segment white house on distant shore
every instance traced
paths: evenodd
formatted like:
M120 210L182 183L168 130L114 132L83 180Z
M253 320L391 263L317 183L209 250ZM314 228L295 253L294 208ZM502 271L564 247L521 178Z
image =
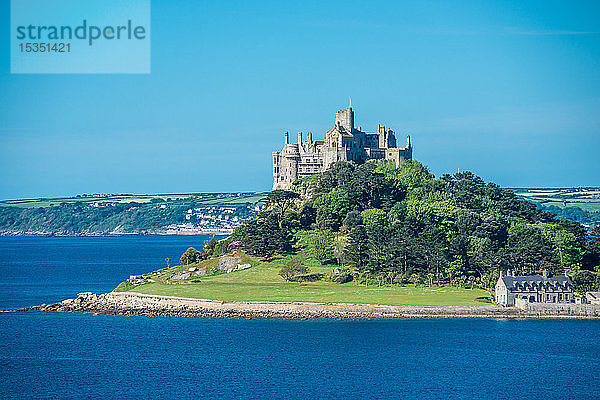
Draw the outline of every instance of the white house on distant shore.
M557 276L553 277L539 276L502 276L502 273L495 287L495 299L498 304L509 306L515 306L515 299L519 299L531 303L572 303L574 298L572 282L568 276Z

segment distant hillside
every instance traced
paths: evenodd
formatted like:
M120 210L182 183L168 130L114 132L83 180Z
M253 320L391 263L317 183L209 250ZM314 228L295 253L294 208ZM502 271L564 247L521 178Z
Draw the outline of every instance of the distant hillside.
M260 208L265 195L261 193L214 193L206 194L123 195L109 194L82 195L69 198L10 200L0 202L0 235L93 235L126 234L228 234L243 221L256 215Z
M585 188L510 188L516 195L525 200L533 202L542 210L551 212L557 215L557 219L569 220L578 222L589 228L596 226L600 226L600 188L592 187Z

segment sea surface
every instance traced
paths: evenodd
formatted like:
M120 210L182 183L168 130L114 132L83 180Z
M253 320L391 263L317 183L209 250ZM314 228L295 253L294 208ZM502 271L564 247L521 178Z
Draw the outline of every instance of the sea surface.
M600 399L600 321L572 320L557 321L470 319L422 319L355 321L316 320L312 321L281 320L99 316L79 314L25 312L0 312L0 398L45 398L68 399L110 398L213 399L352 399L356 398L485 399ZM12 308L59 301L83 291L107 292L130 275L144 273L165 266L166 256L176 260L189 246L200 248L207 237L138 236L98 238L28 238L0 237L0 308Z

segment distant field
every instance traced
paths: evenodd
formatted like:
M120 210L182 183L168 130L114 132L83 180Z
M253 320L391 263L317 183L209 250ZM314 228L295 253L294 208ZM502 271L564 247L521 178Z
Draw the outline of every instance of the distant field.
M365 286L354 282L340 284L323 281L298 283L284 281L278 274L282 262L260 263L248 269L225 274L202 277L199 283L168 284L161 282L159 277L157 282L137 286L129 290L141 293L229 301L267 301L290 302L319 302L406 305L424 305L435 306L452 305L463 306L484 304L474 300L478 297L489 296L488 292L478 289L467 289L449 286L434 287L392 286ZM313 266L310 273L331 273L333 267ZM117 290L123 289L122 284Z
M546 206L552 205L563 208L570 207L578 207L586 211L600 211L600 188L508 188L521 198Z
M75 197L10 200L0 201L0 206L9 206L23 208L45 207L56 206L62 203L82 203L87 204L100 203L149 203L154 199L159 199L167 201L173 201L194 198L196 202L205 205L217 205L221 206L231 204L255 203L264 200L265 194L261 193L210 193L208 194L169 194L147 195L119 195Z

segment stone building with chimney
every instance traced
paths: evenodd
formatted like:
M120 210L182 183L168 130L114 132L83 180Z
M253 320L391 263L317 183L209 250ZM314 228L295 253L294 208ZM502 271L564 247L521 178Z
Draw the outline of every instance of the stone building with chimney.
M500 276L495 287L495 299L496 303L507 306L514 306L517 301L528 303L570 303L574 302L574 295L572 282L568 276L563 276L547 277L545 273L541 276L511 276L510 273L505 276Z
M368 160L390 160L398 164L403 161L412 159L412 146L408 135L405 147L398 147L394 131L382 125L378 125L378 131L373 133L363 132L361 127L355 128L354 123L354 112L350 105L347 109L336 111L334 126L326 132L324 140L313 140L312 133L308 132L305 140L301 131L298 135L298 143L290 143L288 131L284 133L284 146L282 150L273 152L273 174L274 178L273 189L291 189L293 183L297 180L326 170L332 164L338 161L353 161L360 164Z

